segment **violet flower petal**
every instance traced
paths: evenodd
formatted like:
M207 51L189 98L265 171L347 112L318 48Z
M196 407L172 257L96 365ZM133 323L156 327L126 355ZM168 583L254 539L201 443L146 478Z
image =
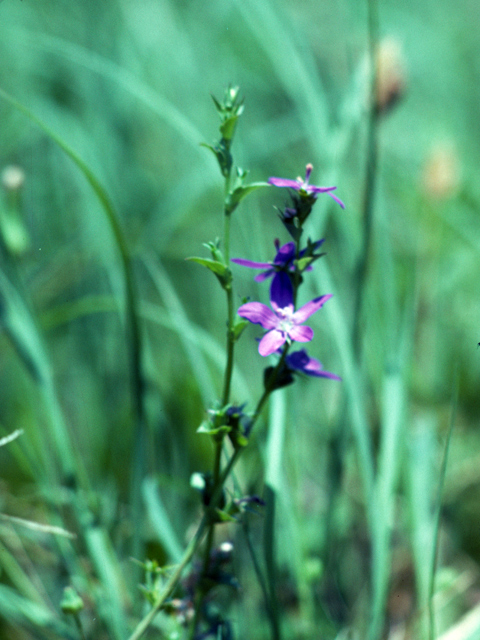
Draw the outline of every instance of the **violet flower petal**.
M323 187L311 185L306 185L302 188L309 193L327 193L336 190L337 188L336 186L328 187Z
M290 308L293 312L293 288L290 279L286 273L282 272L277 272L273 278L270 290L270 299L272 308L276 311L281 309Z
M259 324L266 329L273 329L277 327L278 323L278 317L271 309L262 303L258 302L249 302L240 307L237 312L237 314L255 324Z
M312 340L314 332L310 327L306 326L294 326L289 330L288 334L290 339L299 342L308 342Z
M306 166L305 180L302 181L300 177L296 180L285 179L276 177L270 177L267 182L278 187L284 187L293 189L297 191L303 191L310 195L315 195L319 193L328 193L342 208L346 208L344 204L337 196L335 196L329 192L336 190L337 186L328 187L324 187L312 185L309 185L309 180L313 167L309 162ZM291 217L296 214L294 209L286 209L285 214L286 219L287 218ZM290 214L292 211L292 216Z
M295 242L289 242L279 248L275 257L274 262L275 265L284 265L291 261L295 258Z
M260 341L258 350L260 354L264 357L270 355L280 348L286 341L286 336L284 332L279 330L273 330L267 333Z
M297 325L302 323L309 317L323 306L323 304L331 298L333 294L328 294L323 296L318 297L304 305L297 311L292 315L292 319Z
M330 197L331 197L340 205L342 209L345 209L345 205L342 200L341 201L338 197L331 193L329 193Z
M270 184L274 186L281 187L294 188L292 189L298 190L302 187L302 183L296 180L286 179L275 177L271 177L266 181Z
M275 273L274 269L271 268L266 270L255 276L254 280L257 282L262 282L266 279L268 278Z
M258 268L267 269L271 267L271 263L259 262L252 261L244 259L238 258L232 258L231 261L242 266L244 266L252 268Z
M340 377L323 369L321 364L317 359L309 357L306 349L302 349L287 355L287 364L289 368L311 376L328 378L341 381Z

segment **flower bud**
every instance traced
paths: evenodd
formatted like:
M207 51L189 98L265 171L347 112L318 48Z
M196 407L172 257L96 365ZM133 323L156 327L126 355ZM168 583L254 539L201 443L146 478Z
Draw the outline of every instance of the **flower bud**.
M0 176L0 181L5 192L4 205L0 204L0 235L7 252L12 256L20 256L30 247L30 242L27 231L21 218L21 190L25 181L25 174L22 168L14 165L9 165L4 168Z
M83 601L77 593L74 588L69 586L64 589L63 597L60 604L62 611L66 614L76 615L83 609L84 605Z
M444 142L434 147L431 151L424 166L422 178L423 188L426 194L431 198L437 200L443 200L452 196L458 186L460 178L460 173L458 157L453 145Z
M377 112L383 114L390 110L404 94L406 83L406 77L404 65L404 59L400 43L395 38L387 37L379 43L376 55L376 72L377 76L376 89L376 95L375 99Z
M17 191L23 186L25 179L25 174L22 168L14 165L10 165L5 167L1 175L1 182L4 189L8 191Z

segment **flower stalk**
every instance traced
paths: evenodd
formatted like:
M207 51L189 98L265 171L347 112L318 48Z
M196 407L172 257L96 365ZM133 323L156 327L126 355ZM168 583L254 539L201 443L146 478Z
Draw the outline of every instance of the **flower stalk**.
M221 397L197 431L211 436L214 449L212 472L204 474L197 473L191 484L201 491L204 508L202 520L181 561L166 583L149 613L141 622L129 640L138 640L161 608L165 606L181 579L183 572L203 543L198 565L193 565L187 581L185 601L189 611L189 640L197 640L230 632L230 623L218 615L212 616L208 600L212 586L225 582L222 555L214 546L216 525L227 520L239 520L243 506L255 498L226 499L225 485L241 455L268 399L274 391L292 383L297 374L340 380L338 376L323 370L321 363L308 355L304 348L291 353L292 342L309 343L314 335L313 329L303 323L330 299L330 294L319 296L297 308L297 299L304 273L312 271L315 261L324 256L319 250L324 240L302 242L303 227L319 195L326 194L344 209L344 204L333 192L337 187L320 187L309 184L313 165L307 164L305 179L269 178L268 183L245 183L247 173L238 167L234 178L231 148L238 118L244 110L238 87L228 87L222 102L213 99L221 120L220 130L221 138L215 145L204 145L215 154L224 182L223 229L222 250L219 239L206 245L211 253L211 259L196 257L189 259L211 270L225 291L227 308L226 358ZM240 258L230 259L231 217L239 203L255 189L269 185L291 189L291 205L280 212L280 219L293 240L283 245L275 241L276 254L272 262L255 262ZM277 361L264 369L263 389L252 413L244 412L245 404L231 405L230 401L236 342L249 322L261 326L266 332L257 345L261 357L275 356ZM244 301L235 313L232 275L230 262L246 267L263 270L255 278L259 283L270 278L270 307L260 302ZM230 443L231 453L221 465L225 442ZM263 501L257 497L257 504L264 505Z

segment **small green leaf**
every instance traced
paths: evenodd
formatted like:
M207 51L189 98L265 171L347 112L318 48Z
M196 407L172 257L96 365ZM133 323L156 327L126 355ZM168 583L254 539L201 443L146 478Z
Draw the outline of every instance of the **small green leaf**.
M216 156L222 175L225 177L229 176L233 162L233 159L231 155L229 150L228 141L222 138L218 146L213 146L206 143L200 143L200 145L212 151L212 153Z
M236 519L227 512L216 508L215 512L217 516L219 522L236 522Z
M225 435L231 431L231 427L227 425L222 425L218 427L212 427L211 422L205 421L197 428L197 433L202 433L216 437Z
M228 118L223 121L220 127L220 132L222 136L226 141L230 141L233 137L238 118L238 116L236 115Z
M242 185L237 187L229 194L227 207L228 213L232 213L234 210L243 199L252 192L260 188L267 187L271 186L265 182L258 182L256 183L251 183L247 185Z
M217 275L217 276L224 277L228 269L224 264L216 260L198 257L190 257L185 260L191 261L206 267L208 269Z
M223 254L219 248L220 243L220 239L216 238L214 242L211 241L203 244L211 253L213 259L225 265L225 261L223 255Z
M243 435L239 433L235 433L234 437L232 438L235 448L244 447L248 445L248 439Z
M300 259L296 262L298 270L302 273L314 260L314 258L310 256L311 257L304 257Z
M238 340L241 335L246 327L249 323L247 320L241 319L243 320L238 320L235 324L233 328L233 335L235 340Z
M223 113L223 108L222 106L212 93L211 95L212 99L213 100L218 113L221 117Z

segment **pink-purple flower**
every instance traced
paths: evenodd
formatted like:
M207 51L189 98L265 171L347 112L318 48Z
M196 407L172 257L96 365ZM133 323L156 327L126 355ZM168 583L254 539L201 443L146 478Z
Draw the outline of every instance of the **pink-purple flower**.
M296 258L295 242L288 242L280 247L278 239L274 241L277 252L273 262L257 262L239 258L231 259L234 263L251 268L266 269L253 278L258 282L261 282L279 271L294 271L295 267L294 262ZM313 243L311 250L315 251L324 241L323 239ZM299 259L306 255L307 249L303 249L299 254ZM305 270L310 270L313 268L310 264Z
M267 332L259 342L259 353L263 356L271 355L288 341L308 342L312 340L314 333L310 327L302 325L311 315L320 309L327 300L331 298L331 293L314 299L295 311L293 301L293 288L289 276L283 272L279 272L273 280L270 289L270 301L273 311L263 303L257 302L249 302L241 306L238 310L239 315L253 323L261 325Z
M330 192L336 190L337 186L328 187L324 187L312 185L309 184L309 180L313 167L310 163L306 165L305 181L299 177L295 180L272 177L268 178L268 183L278 187L284 187L293 189L298 192L315 196L319 193L328 193L342 208L346 208L344 204L337 196Z

